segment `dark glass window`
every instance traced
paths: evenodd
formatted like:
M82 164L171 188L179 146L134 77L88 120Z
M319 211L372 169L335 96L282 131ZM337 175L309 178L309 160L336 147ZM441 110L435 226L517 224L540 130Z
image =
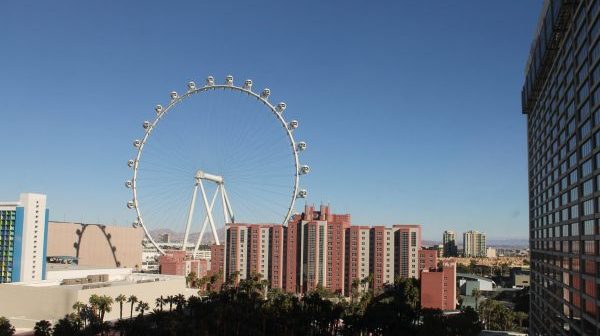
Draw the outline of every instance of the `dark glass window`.
M600 32L600 20L596 20L596 22L594 23L590 32L591 38L592 41L596 39L599 36Z
M577 161L577 157L576 153L573 153L569 158L569 167L574 167L576 165Z
M592 58L592 62L596 62L599 58L600 60L600 41L598 41L595 45L593 49L592 50L592 55L591 53Z
M587 120L580 128L580 134L581 138L583 138L587 136L591 131L591 120Z
M573 102L571 102L567 107L567 115L569 118L573 115L575 111L575 107Z
M577 182L578 178L578 174L576 169L572 171L571 170L570 177L570 184L575 184Z
M589 116L590 112L590 107L589 100L584 101L586 102L581 103L580 112L580 120L584 120ZM587 97L583 98L586 99Z
M595 241L585 241L584 244L584 253L587 255L595 255Z
M599 65L594 68L594 69L591 76L591 79L594 84L599 82L600 80L600 65Z
M579 69L577 77L578 77L578 81L579 83L583 83L585 81L588 74L588 66L587 62Z
M577 141L576 137L573 137L569 139L568 148L570 153L572 151L576 148L577 142Z
M578 47L580 46L585 45L587 34L587 30L585 29L581 29L577 35L575 39L576 43Z
M571 100L574 96L575 92L574 86L572 85L571 84L567 90L566 95L566 97L567 101ZM598 103L596 102L600 101L600 92L599 94L599 100L596 100L593 102Z
M583 195L584 197L589 195L593 193L593 179L592 179L585 181L583 185Z
M593 160L591 159L589 159L582 164L582 177L585 177L591 174L593 166Z
M586 44L582 46L581 50L578 52L577 57L577 65L580 65L586 63L587 59L588 51L588 47L587 42ZM585 32L584 33L585 35Z
M600 87L599 87L594 90L593 97L593 103L594 105L598 105L600 102Z
M590 154L592 149L592 143L591 139L588 139L581 147L581 154L582 158Z
M595 221L593 220L587 220L585 221L584 222L584 230L583 234L586 235L594 235L595 233Z
M594 200L592 199L590 200L588 200L583 203L583 215L585 216L592 215L594 212Z

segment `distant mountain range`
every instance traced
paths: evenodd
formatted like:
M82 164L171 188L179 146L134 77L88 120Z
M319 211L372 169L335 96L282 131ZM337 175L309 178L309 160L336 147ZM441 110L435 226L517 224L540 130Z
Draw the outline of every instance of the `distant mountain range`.
M157 229L149 231L151 236L156 240L160 235L169 234L170 238L170 242L179 242L183 241L184 236L185 232L176 232L170 229ZM210 229L207 229L204 234L202 244L209 244L213 243L212 233L211 233ZM188 242L196 242L201 232L190 232L188 238ZM225 232L224 228L219 228L221 229L217 229L217 233L219 240L223 240L225 236Z

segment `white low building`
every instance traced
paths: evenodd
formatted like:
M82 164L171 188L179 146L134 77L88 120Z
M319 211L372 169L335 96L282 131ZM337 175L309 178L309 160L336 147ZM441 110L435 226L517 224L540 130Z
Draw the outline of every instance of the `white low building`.
M126 296L135 295L139 300L147 303L154 309L156 297L182 294L187 297L196 294L197 290L186 288L185 278L181 276L133 273L131 269L67 269L48 272L49 280L0 284L0 315L8 318L16 328L33 328L35 322L43 319L53 322L73 312L73 305L77 302L88 303L90 296L94 294L111 296L114 300L120 293ZM107 313L105 319L110 320L118 319L120 312L119 304L115 302L112 306L111 312ZM125 302L123 310L124 317L129 316L130 304ZM72 278L79 278L83 283L71 284L77 281ZM97 281L98 277L107 281ZM94 280L87 279L88 276Z

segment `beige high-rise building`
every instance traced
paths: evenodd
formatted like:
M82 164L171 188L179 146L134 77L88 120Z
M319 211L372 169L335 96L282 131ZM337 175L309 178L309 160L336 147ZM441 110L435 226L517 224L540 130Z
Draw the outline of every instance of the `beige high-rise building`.
M470 230L463 234L464 256L467 257L487 257L486 237L485 233Z
M394 237L393 236L394 243L392 244L394 253L393 255L394 269L394 275L403 278L419 278L419 267L418 252L421 248L421 225L401 224L393 225ZM394 278L392 278L393 283Z

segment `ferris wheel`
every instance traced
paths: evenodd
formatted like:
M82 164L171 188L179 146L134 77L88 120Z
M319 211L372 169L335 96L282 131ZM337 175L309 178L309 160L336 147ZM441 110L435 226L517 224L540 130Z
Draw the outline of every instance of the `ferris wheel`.
M270 102L271 92L267 87L259 93L253 92L253 80L245 80L242 86L234 85L234 77L229 75L223 84L217 84L212 76L207 77L204 85L198 87L194 81L188 82L186 92L182 94L172 91L168 105L156 105L154 119L143 123L144 135L132 142L137 154L126 163L132 170L132 178L124 183L132 191L132 198L126 206L135 211L134 227L142 227L148 240L162 254L166 253L158 240L165 232L179 238L182 250L196 253L204 241L206 231L210 230L213 244L221 244L218 231L233 223L265 223L286 225L294 209L296 198L307 198L307 191L299 186L300 176L310 172L309 166L300 164L299 154L307 148L306 142L295 140L294 135L299 125L297 120L286 121L284 114L287 105L283 102L275 104Z

